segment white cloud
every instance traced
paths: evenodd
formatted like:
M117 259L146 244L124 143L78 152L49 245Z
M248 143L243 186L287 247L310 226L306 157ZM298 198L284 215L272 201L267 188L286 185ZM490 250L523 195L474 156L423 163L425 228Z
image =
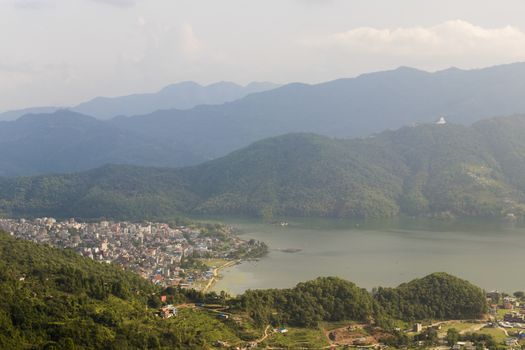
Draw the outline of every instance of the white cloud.
M507 59L525 59L525 33L515 27L507 26L499 28L485 28L460 20L454 20L430 27L411 27L391 29L380 29L369 27L361 27L344 32L321 36L310 37L300 41L304 45L317 50L326 49L353 55L364 55L379 54L388 57L407 57L410 61L415 58L450 57L465 56L476 61L476 55L483 55L485 59L489 60L497 57Z

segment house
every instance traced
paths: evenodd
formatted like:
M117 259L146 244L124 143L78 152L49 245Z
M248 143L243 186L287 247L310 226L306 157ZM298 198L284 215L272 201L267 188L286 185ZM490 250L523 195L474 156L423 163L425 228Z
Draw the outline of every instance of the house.
M160 316L165 319L170 318L177 315L178 313L178 311L176 307L171 304L161 308L159 312Z
M282 327L277 329L276 328L276 332L283 334L288 332L288 330L286 328Z
M421 332L423 327L422 328L422 324L420 323L416 323L415 325L414 323L413 330L415 332Z
M506 313L504 316L504 320L505 322L518 323L525 323L525 315L520 313L512 312L510 313Z
M221 319L228 319L229 317L229 315L222 313L221 313L217 316Z

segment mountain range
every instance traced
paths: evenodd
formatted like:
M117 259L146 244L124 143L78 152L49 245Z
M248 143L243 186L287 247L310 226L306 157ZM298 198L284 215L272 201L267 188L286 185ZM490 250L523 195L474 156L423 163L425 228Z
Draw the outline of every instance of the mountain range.
M11 216L45 216L95 218L103 217L140 219L173 217L178 214L224 214L260 216L268 219L285 216L374 218L392 217L401 214L416 216L453 216L516 217L525 215L525 115L479 121L470 127L454 124L427 124L390 131L364 138L338 139L312 134L289 134L263 140L218 159L194 166L177 169L111 165L75 174L6 178L0 179L0 213Z
M350 79L343 79L315 85L293 84L249 95L237 100L219 105L203 105L185 110L160 110L146 115L114 118L104 121L69 111L58 111L53 114L29 115L14 121L0 123L0 175L9 176L84 171L108 163L163 167L179 167L193 165L217 158L262 139L290 133L313 133L342 138L367 136L388 129L435 121L440 116L445 116L449 122L466 125L493 116L525 112L525 62L476 70L450 69L433 73L407 68L369 74Z
M167 86L155 93L145 93L128 95L117 97L98 97L67 109L101 119L109 119L116 116L128 116L146 114L165 109L189 109L198 105L215 104L221 104L239 99L249 94L272 89L280 85L267 82L253 82L243 86L230 82L220 82L204 86L191 81L187 81ZM61 107L37 107L10 111L0 113L0 121L14 120L26 114L33 114L50 113L67 108Z

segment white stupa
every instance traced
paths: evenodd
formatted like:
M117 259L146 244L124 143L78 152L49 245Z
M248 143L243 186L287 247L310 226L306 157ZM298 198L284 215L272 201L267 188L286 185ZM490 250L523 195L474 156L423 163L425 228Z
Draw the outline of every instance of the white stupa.
M440 117L438 121L435 123L438 125L443 125L447 124L447 123L444 117Z

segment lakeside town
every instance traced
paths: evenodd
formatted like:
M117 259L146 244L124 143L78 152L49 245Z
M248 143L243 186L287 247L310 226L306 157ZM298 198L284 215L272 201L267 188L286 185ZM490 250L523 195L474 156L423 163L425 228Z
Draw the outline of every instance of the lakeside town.
M166 223L152 222L136 223L125 221L78 222L74 219L60 221L54 218L45 217L33 219L0 219L0 229L15 237L60 248L71 249L83 256L101 262L116 264L136 273L162 287L173 286L201 289L208 289L217 277L218 266L203 263L203 261L214 261L229 266L243 259L256 258L264 255L267 249L266 244L253 240L243 240L233 233L233 227L215 224L170 225Z

